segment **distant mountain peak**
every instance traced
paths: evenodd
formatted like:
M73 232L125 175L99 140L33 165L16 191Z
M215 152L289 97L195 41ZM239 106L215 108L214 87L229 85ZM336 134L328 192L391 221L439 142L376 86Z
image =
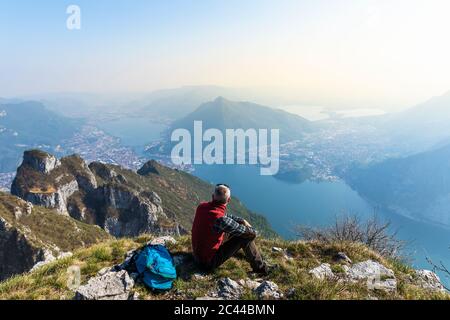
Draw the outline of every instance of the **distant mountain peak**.
M154 174L158 175L161 173L162 165L161 165L155 160L150 160L144 164L137 172L139 175L143 175L144 176L150 174Z
M314 130L314 125L308 120L296 115L291 114L265 106L250 102L228 100L222 96L218 96L213 100L202 104L194 111L185 117L178 120L173 123L170 131L177 128L184 128L188 130L192 130L194 121L202 121L204 128L215 128L221 130L232 128L238 128L247 129L251 128L260 129L278 129L282 130L280 137L283 142L296 140L302 137L304 133Z
M228 100L222 96L218 96L215 100L214 98L214 102L217 103L232 102Z

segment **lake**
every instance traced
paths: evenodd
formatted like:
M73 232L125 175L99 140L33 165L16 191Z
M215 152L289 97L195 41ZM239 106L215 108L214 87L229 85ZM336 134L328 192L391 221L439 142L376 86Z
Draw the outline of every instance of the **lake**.
M356 214L364 218L371 217L376 211L380 219L386 219L392 222L392 230L398 230L398 237L409 242L408 247L408 252L414 260L410 262L416 268L431 268L425 257L430 258L437 263L441 261L450 267L450 231L437 226L412 220L392 213L376 210L363 199L343 181L327 182L306 182L299 184L288 183L269 176L260 176L257 166L233 165L211 166L204 165L195 167L194 174L199 177L214 184L219 183L227 183L232 189L232 194L236 195L248 208L265 216L278 234L287 239L295 238L295 226L299 225L318 226L327 226L334 222L336 216L343 214ZM441 279L447 283L450 283L449 279Z
M135 148L136 151L141 152L146 144L156 140L160 139L160 135L166 127L165 125L159 123L153 122L147 118L129 117L121 117L116 119L101 121L95 124L101 129L112 136L120 138L123 145Z

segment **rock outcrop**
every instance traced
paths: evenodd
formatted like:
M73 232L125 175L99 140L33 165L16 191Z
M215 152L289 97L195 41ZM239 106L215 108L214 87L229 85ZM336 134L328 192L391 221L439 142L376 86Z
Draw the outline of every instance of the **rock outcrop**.
M253 290L259 299L279 299L283 298L283 294L279 291L278 285L271 281L263 281L258 287Z
M324 263L315 268L311 269L309 272L312 276L320 280L328 280L352 282L365 282L369 290L382 290L388 292L395 292L397 288L397 280L393 270L387 268L376 261L368 260L366 261L354 264L350 267L345 264L341 266L344 272L340 274L334 274L329 263ZM348 263L349 258L348 259L340 260L344 263Z
M429 270L425 270L421 269L422 270L416 270L415 272L416 282L419 286L423 288L431 291L444 292L445 290L438 275L433 272Z
M217 295L222 298L227 299L238 299L241 295L243 291L242 286L240 285L235 281L229 278L223 278L218 281L218 290Z
M74 249L95 243L96 241L109 239L107 233L94 226L83 225L75 220L59 214L55 211L35 206L17 197L0 192L0 281L13 275L20 274L39 267L56 259L66 257Z
M11 192L16 195L33 204L55 209L61 214L70 216L81 221L98 225L115 237L134 236L145 233L177 235L184 231L174 219L168 218L162 207L162 201L158 194L147 188L141 176L131 171L118 167L95 162L88 165L79 157L75 155L63 158L59 161L53 156L41 151L26 151L23 162L17 171L17 175L12 185Z
M309 273L310 274L316 278L320 280L329 279L333 279L336 277L335 276L332 271L331 268L330 264L327 263L323 263L317 267L310 270Z
M61 214L74 216L70 212L75 210L70 204L71 197L80 197L81 190L91 190L96 184L95 178L83 160L76 156L72 156L64 158L60 161L50 154L36 150L26 151L21 166L17 169L17 173L11 187L11 193L21 198L34 204L57 210Z
M211 292L208 298L218 298L226 300L231 300L239 299L242 295L246 289L254 293L258 299L267 300L267 299L274 300L280 299L284 297L284 295L280 290L277 284L271 281L264 280L260 280L242 279L235 281L230 278L223 278L218 281L218 288L217 292Z
M28 240L26 236L11 224L7 222L4 218L0 217L0 281L8 278L14 275L28 271L37 263L45 259L45 253L44 249L35 246Z
M345 274L346 278L350 281L366 281L369 289L380 290L391 292L396 291L397 285L397 281L393 270L387 268L381 264L372 260L368 260L363 262L357 263L347 270Z
M54 156L44 152L36 150L26 151L25 150L23 158L23 164L28 166L43 174L47 174L60 165L60 161Z
M134 293L131 291L134 286L134 280L129 276L127 271L123 270L118 271L109 271L96 277L90 279L86 285L81 286L77 289L75 299L78 300L129 300L134 298Z

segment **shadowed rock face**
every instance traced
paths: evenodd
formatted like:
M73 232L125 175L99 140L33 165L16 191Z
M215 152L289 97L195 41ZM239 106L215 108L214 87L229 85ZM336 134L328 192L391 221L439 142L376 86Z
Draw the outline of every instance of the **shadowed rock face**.
M12 226L4 219L0 216L0 281L8 278L13 275L25 272L31 269L35 264L44 259L44 252L41 248L37 248L30 244L24 235L17 229Z
M145 194L131 191L126 189L116 188L110 185L106 185L99 188L99 200L102 202L101 209L105 214L104 227L109 233L115 236L133 236L137 234L148 233L163 233L158 223L161 218L168 219L159 203L155 202ZM172 233L179 234L174 229Z
M73 180L60 186L53 192L45 193L47 192L26 192L23 199L32 203L43 206L47 208L51 208L56 209L59 213L63 214L68 215L67 202L69 197L79 190L77 181Z
M67 255L74 249L111 238L106 232L95 226L83 224L67 216L59 214L55 211L32 205L32 204L12 195L0 192L0 281L14 275L26 272L34 267Z

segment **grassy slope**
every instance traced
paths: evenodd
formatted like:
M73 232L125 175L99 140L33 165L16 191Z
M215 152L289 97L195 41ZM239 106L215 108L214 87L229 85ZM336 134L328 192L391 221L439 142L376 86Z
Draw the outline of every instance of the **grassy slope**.
M449 299L449 295L444 294L430 293L411 284L408 279L413 275L413 270L403 264L391 261L387 261L363 245L352 243L336 243L327 245L315 242L288 242L280 240L269 240L259 239L258 243L265 257L271 262L279 263L281 268L267 278L277 283L285 294L290 288L295 288L296 292L290 299L366 299L370 296L382 299ZM98 244L86 249L81 249L75 252L73 257L62 259L45 266L32 273L14 277L0 284L0 299L72 299L75 293L66 287L68 277L67 270L69 266L76 265L80 266L83 284L102 268L122 262L124 255L128 250L140 247L149 240L151 236L142 236L135 239L128 239L112 240ZM332 256L338 251L345 251L355 263L369 259L375 260L394 270L398 281L398 291L394 294L388 294L380 292L369 292L364 283L358 284L347 284L334 281L324 281L314 280L307 271L322 262L332 263ZM215 287L217 280L223 277L229 277L235 280L248 277L252 278L248 264L243 260L244 256L240 255L229 260L220 268L202 280L192 280L191 275L198 271L194 265L189 262L178 269L179 278L175 282L174 289L162 295L155 295L141 285L134 287L140 294L141 299L190 299L203 296ZM169 246L172 253L190 253L190 239L187 235L177 239L178 243ZM284 259L280 253L272 252L272 246L279 246L287 249L294 259L290 261ZM244 294L244 299L255 299L254 295L249 291ZM331 266L336 273L343 268L336 263Z

